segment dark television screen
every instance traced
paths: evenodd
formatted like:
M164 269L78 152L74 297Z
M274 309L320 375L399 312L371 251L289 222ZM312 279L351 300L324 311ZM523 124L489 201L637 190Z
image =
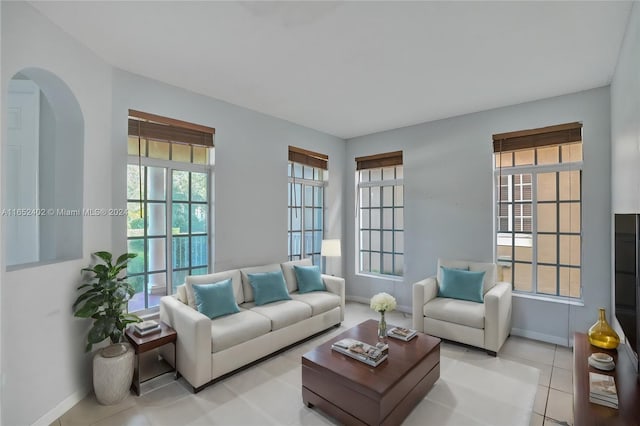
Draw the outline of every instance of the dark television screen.
M615 315L628 341L630 347L638 356L637 336L638 328L638 285L639 281L638 272L638 258L637 254L638 244L638 214L615 214Z

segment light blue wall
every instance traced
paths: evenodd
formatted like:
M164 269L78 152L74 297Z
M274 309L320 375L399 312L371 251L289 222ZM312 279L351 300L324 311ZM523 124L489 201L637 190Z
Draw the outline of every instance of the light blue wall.
M343 223L343 179L345 142L341 139L269 116L120 70L114 70L113 87L113 201L118 206L125 207L127 130L128 108L184 120L215 128L215 231L214 266L217 271L241 267L284 262L287 258L287 169L289 144L329 155L329 180L325 195L327 208L325 224L327 237L341 238ZM114 244L124 250L126 241L126 222L123 218L114 218ZM343 272L336 269L336 276Z
M584 308L514 297L513 325L515 332L540 339L567 344L570 330L585 331L595 319L597 306L609 306L610 246L610 134L609 87L604 87L583 92L416 125L348 140L345 176L352 180L355 172L354 157L396 150L404 150L405 216L405 276L400 282L355 275L355 221L346 218L347 251L347 295L357 300L367 300L378 291L388 291L397 297L399 305L408 310L411 305L412 283L434 274L438 257L491 261L494 257L492 134L577 121L583 122L584 156L583 181L583 284ZM348 184L346 206L354 203L354 187Z

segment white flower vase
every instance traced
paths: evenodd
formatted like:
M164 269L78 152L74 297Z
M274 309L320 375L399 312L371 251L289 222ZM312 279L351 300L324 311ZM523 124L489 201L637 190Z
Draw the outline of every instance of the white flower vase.
M109 346L97 352L93 359L93 384L96 397L99 403L105 405L111 405L116 404L123 400L129 393L133 377L134 365L134 352L132 347L127 343L117 343Z

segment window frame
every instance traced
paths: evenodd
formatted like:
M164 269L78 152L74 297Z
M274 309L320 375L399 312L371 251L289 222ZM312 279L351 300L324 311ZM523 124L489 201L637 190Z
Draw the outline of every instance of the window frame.
M312 238L311 246L315 248L315 236L318 231L321 234L320 243L324 238L326 226L326 204L327 170L321 167L314 166L297 161L289 160L287 167L288 172L287 183L288 188L287 213L288 221L287 230L287 255L288 261L311 258L314 265L320 266L322 260L320 250L321 244L317 245L318 249L310 252L306 252L305 233L311 232ZM294 233L300 233L300 253L292 254L292 249L294 246ZM306 229L305 224L305 209L312 208L312 215L311 219L312 225L310 229ZM315 210L319 208L322 213L322 218L321 229L315 228ZM300 228L293 230L294 217L293 217L295 208L300 210ZM310 207L305 202L305 187L311 187L312 191L312 202ZM315 188L322 188L322 206L318 207L316 205ZM300 206L296 205L294 189L295 185L300 185ZM305 168L310 168L312 173L313 179L305 178L304 175ZM302 177L295 177L295 169L296 165L300 165ZM321 179L316 179L316 176L321 176Z
M174 273L184 270L207 268L207 273L211 270L212 256L212 188L214 168L213 164L198 164L140 156L127 155L127 166L139 166L143 168L152 167L165 169L165 201L149 200L146 196L148 175L145 171L144 190L145 199L141 201L147 205L150 201L156 203L165 203L165 234L151 236L152 239L165 238L165 269L150 271L148 267L148 250L147 219L145 214L144 223L144 233L142 237L129 237L128 232L128 222L126 236L127 248L130 240L143 240L144 260L144 272L136 273L127 273L128 278L143 276L145 281L143 290L144 294L144 309L131 312L140 315L146 315L159 311L159 305L149 307L149 299L148 276L155 273L165 273L166 278L165 291L164 295L173 294L174 285L173 280ZM194 201L189 194L189 201L178 200L177 203L187 203L190 208L192 204L206 205L207 217L207 228L206 233L192 233L190 221L188 238L206 235L207 247L207 265L201 265L195 266L191 265L191 248L190 252L190 266L174 268L172 220L173 216L173 193L172 189L173 171L183 171L191 173L205 173L207 182L207 202ZM139 199L130 199L127 193L127 203L140 203ZM191 181L188 192L191 193Z
M404 264L405 244L404 237L405 233L404 220L404 164L382 165L378 167L368 167L359 169L355 171L356 209L355 226L356 232L355 263L356 275L367 276L396 280L402 280L404 276ZM396 271L396 260L398 256L402 256L401 274L393 274L372 271L372 256L377 252L381 256L379 260L380 270L384 270L384 255L391 255L391 270ZM369 206L362 207L361 189L370 188L369 199L371 201L371 188L379 189L380 206L375 207ZM384 205L383 187L392 187L391 206ZM384 209L391 209L392 228L384 227ZM379 227L373 229L371 221L371 213L374 209L379 210ZM379 232L379 250L372 250L371 232ZM396 213L397 209L402 209L403 225L401 230L396 227ZM384 237L384 232L391 232L391 251L385 250ZM367 210L369 214L369 228L362 228L362 210ZM396 251L396 234L401 232L403 236L402 251ZM383 169L394 168L394 179L384 179ZM363 250L363 232L369 232L369 250ZM402 206L396 205L396 195L397 187L402 187ZM381 174L381 180L371 181L371 170L379 170ZM369 268L364 270L362 254L368 252L369 260ZM362 173L370 173L367 181L362 181ZM401 168L402 177L398 177L398 168Z
M583 207L583 199L582 192L583 180L582 176L583 168L583 160L563 163L536 165L523 165L504 167L496 167L495 155L493 159L494 167L494 253L497 265L511 264L511 276L510 283L515 294L537 297L542 297L571 302L580 302L583 298L583 280L582 271L584 250L583 249L583 223L582 219ZM531 208L532 216L530 233L513 231L507 232L499 232L499 220L500 196L497 192L500 185L500 178L506 176L523 175L531 174ZM544 204L554 203L558 206L564 203L574 203L578 202L580 207L580 233L560 232L560 222L556 221L556 232L538 231L538 219L537 208L539 203ZM560 262L559 244L561 235L578 235L580 239L580 266L564 264ZM559 195L560 188L558 184L559 172L579 171L580 181L580 200L560 200ZM578 269L580 273L580 294L576 297L570 295L560 295L560 268ZM556 248L556 264L538 261L538 235L557 235ZM556 198L551 201L539 201L537 175L547 173L556 173ZM538 266L552 266L556 268L556 293L552 294L539 292L538 277ZM531 236L532 258L531 262L517 261L514 255L515 245L512 239L517 239L516 234L526 234ZM532 290L528 291L516 289L514 281L516 263L531 265ZM501 260L498 254L498 239L500 234L510 234L512 240L510 261ZM557 221L561 210L557 208L556 219ZM512 200L513 196L509 195L509 199ZM513 205L514 201L508 202ZM566 144L557 144L559 146Z

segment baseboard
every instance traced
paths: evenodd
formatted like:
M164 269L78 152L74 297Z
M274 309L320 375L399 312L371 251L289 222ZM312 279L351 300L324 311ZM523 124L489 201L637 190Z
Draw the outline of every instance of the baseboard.
M55 407L47 413L34 422L32 426L49 426L56 420L87 396L90 390L88 389L82 389L73 393L66 398Z
M548 343L559 345L565 347L573 347L573 341L572 337L569 341L565 338L557 336L540 333L533 331L515 328L512 328L511 335L523 337Z
M345 300L364 304L369 305L370 303L370 298L363 297L357 296L345 296ZM410 306L401 305L397 305L396 310L402 312L410 314L412 313L412 307Z

